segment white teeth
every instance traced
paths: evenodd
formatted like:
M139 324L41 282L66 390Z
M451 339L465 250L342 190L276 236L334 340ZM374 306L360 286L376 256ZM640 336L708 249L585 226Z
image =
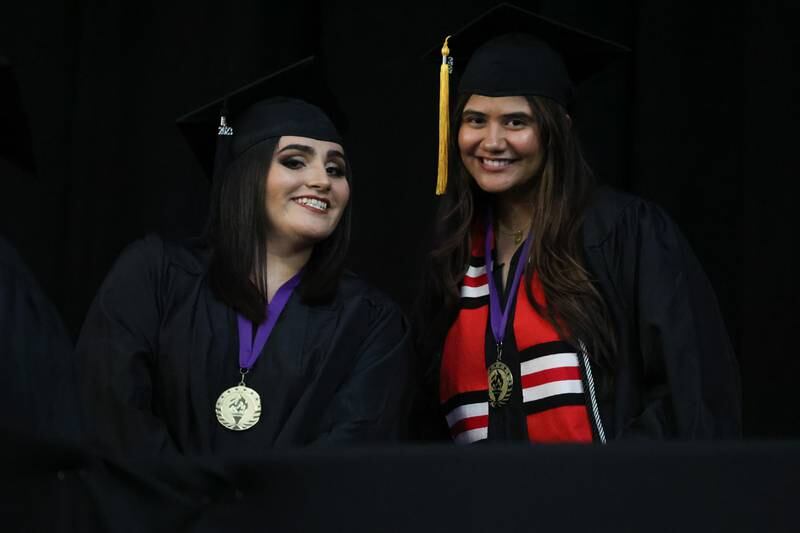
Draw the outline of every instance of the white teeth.
M303 197L294 199L295 202L299 204L308 206L324 211L328 210L328 204L326 201L310 198Z
M481 162L486 166L494 168L502 168L507 166L511 164L511 160L507 159L493 159L481 158Z

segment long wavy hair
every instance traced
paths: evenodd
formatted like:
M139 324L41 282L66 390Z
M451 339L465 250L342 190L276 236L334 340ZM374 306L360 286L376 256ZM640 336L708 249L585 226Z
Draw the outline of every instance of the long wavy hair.
M544 153L540 170L533 178L533 197L531 207L533 242L524 272L527 298L536 311L550 323L561 336L576 345L581 341L586 345L593 362L612 369L615 338L607 307L585 265L582 234L583 213L588 206L596 186L594 175L583 157L570 117L561 105L546 97L528 96L528 101L536 123ZM480 189L462 163L455 134L450 151L450 182L438 210L433 248L427 267L428 276L423 286L423 296L417 307L422 320L418 339L420 351L426 353L439 349L459 310L459 288L469 264L471 249L471 230L475 222L482 219L492 196ZM459 98L451 130L457 132L461 124L463 111L470 95ZM539 278L547 304L541 305L532 294L532 281L535 274Z
M267 247L266 179L279 139L268 139L252 147L230 164L212 190L209 216L206 228L206 238L211 250L209 269L209 284L216 297L255 323L261 323L266 317L265 305L267 293L266 269ZM315 245L298 289L302 302L312 304L326 301L333 297L344 269L350 239L351 205L349 201L336 228L329 237ZM349 161L346 165L345 176L352 189Z

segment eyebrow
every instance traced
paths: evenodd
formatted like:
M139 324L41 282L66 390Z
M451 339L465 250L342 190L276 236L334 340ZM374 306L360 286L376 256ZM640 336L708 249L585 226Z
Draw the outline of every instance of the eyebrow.
M280 149L278 152L279 153L290 150L296 150L311 156L317 154L314 148L310 146L301 144L290 144ZM340 158L344 160L346 159L344 155L340 150L332 149L327 152L327 158Z
M511 119L524 119L533 120L534 118L532 115L526 112L520 112L514 112L502 115L501 118L506 120ZM471 109L466 109L461 113L465 116L468 115L480 116L481 117L485 117L488 115L486 113L478 111Z
M307 145L297 144L290 144L280 149L278 153L281 153L285 151L292 150L296 150L305 153L309 155L314 155L315 151L313 147Z
M532 115L526 112L515 112L503 115L503 118L507 120L510 119L524 119L533 120L534 118Z

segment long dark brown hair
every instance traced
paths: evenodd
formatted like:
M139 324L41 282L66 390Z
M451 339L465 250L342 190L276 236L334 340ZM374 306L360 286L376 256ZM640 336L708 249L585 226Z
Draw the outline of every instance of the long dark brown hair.
M268 224L266 210L266 179L279 139L269 139L254 146L230 164L212 190L209 217L206 230L206 237L211 250L209 269L209 284L216 297L255 323L261 323L266 317L265 305L267 288L265 276L257 274L265 272L267 252L266 245ZM351 202L347 203L340 220L332 234L322 242L316 243L297 290L303 301L310 304L322 302L332 298L344 269L350 238ZM350 165L346 164L345 176L352 188ZM251 281L251 273L256 273L255 282Z
M533 242L525 271L527 297L534 309L550 323L561 336L577 346L579 340L584 342L594 362L612 369L615 339L607 308L585 265L582 234L583 215L596 188L594 176L583 156L569 116L562 106L547 97L526 96L539 131L540 141L544 151L542 164L533 184L533 198L531 207ZM491 196L480 189L463 165L457 143L453 135L448 189L439 206L433 247L428 266L428 278L423 289L425 293L419 304L419 315L422 319L420 331L420 351L425 352L438 349L459 310L459 288L469 264L471 249L470 235L473 224L484 215ZM531 293L534 273L539 277L547 304L543 307ZM463 111L470 94L459 99L451 130L457 132L461 124Z

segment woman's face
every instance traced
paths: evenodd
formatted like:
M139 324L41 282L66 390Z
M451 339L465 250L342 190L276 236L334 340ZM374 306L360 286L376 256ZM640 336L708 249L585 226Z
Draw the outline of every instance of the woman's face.
M498 194L523 189L541 169L543 157L538 128L528 101L523 96L495 97L472 95L466 103L458 133L458 145L463 164L481 189L489 193Z
M339 144L304 137L284 136L278 142L266 179L266 209L268 224L268 242L292 247L305 247L325 239L333 233L348 203L350 192L343 149Z

